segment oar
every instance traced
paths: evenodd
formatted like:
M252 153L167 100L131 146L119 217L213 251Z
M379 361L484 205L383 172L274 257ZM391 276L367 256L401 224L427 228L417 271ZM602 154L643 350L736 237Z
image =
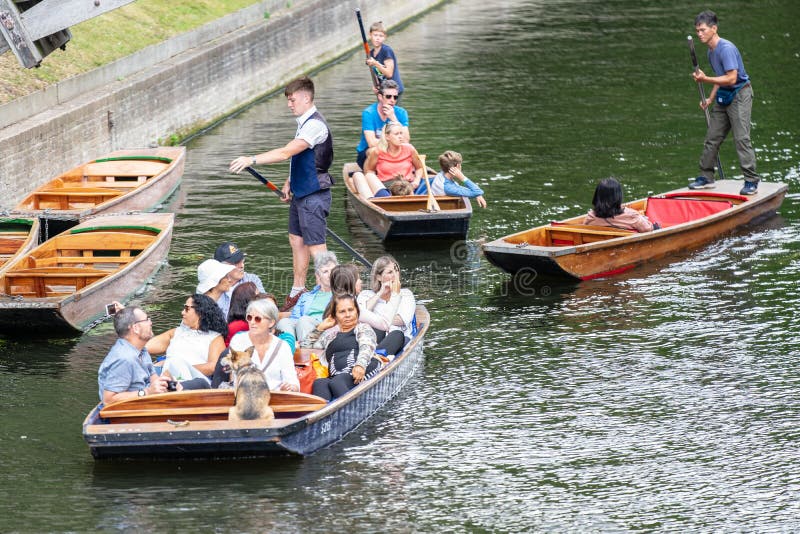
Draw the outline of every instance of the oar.
M427 188L427 199L426 210L429 212L437 212L441 210L433 194L430 181L429 180L426 163L426 156L417 154L421 162L423 170L423 174Z
M326 230L328 234L352 255L352 256L370 270L373 265L330 229L326 226ZM282 190L277 187L270 181L253 168L249 166L245 168L249 173L260 181L275 193L281 200L285 199L285 195Z
M362 38L363 45L367 60L370 56L370 50L365 31L361 14L360 9L356 8L355 11L361 34ZM377 89L379 86L379 82L376 74L373 68L368 66L373 82L373 86Z
M687 36L688 44L695 73L699 71L699 65L694 46L693 39L691 36ZM704 103L706 100L705 93L702 82L698 81L697 83L700 97ZM725 179L724 174L719 157L717 153L717 169L720 179ZM710 125L710 113L707 106L704 109L707 127Z

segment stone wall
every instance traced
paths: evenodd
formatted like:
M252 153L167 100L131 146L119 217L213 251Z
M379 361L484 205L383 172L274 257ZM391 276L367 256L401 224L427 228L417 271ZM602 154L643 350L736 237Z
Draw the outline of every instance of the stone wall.
M398 24L438 4L443 0L376 0L352 2L337 0L310 0L289 2L272 0L251 8L253 23L232 29L205 43L195 44L198 35L215 36L215 23L155 47L149 54L138 54L115 63L113 72L135 72L104 85L90 82L108 76L89 73L83 82L86 90L80 91L81 80L69 80L69 90L60 90L70 98L58 98L59 87L54 86L21 102L14 102L0 108L8 117L35 108L36 102L45 110L0 129L0 210L12 208L26 193L64 170L112 150L147 146L158 142L165 143L170 135L196 129L228 114L262 95L280 88L289 80L333 60L357 46L360 41L353 9L360 6L367 24L379 13L382 20ZM265 20L263 13L270 6L282 6ZM163 59L166 50L174 54ZM181 47L175 40L188 44Z

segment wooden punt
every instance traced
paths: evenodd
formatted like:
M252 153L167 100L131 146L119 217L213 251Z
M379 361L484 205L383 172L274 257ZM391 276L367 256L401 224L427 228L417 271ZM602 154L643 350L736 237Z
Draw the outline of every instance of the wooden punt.
M0 273L4 272L14 261L17 257L28 252L38 244L39 240L39 230L40 226L38 218L12 218L4 217L0 219Z
M39 187L22 200L11 213L29 217L34 216L65 220L77 221L93 215L153 210L177 188L184 170L185 156L185 147L159 147L150 149L119 150L76 167L56 177Z
M469 199L465 197L441 196L435 197L442 211L433 213L426 211L427 196L419 195L397 196L365 199L358 194L351 182L348 174L360 168L354 163L346 163L343 168L343 174L348 200L364 223L370 228L383 240L415 238L438 238L465 239L468 232L472 209Z
M287 392L272 392L270 404L277 417L272 421L227 421L228 408L235 403L231 390L203 390L161 394L123 401L104 407L98 404L83 421L83 435L94 458L241 457L258 457L289 454L306 456L337 442L381 407L401 389L423 362L423 340L429 324L429 316L424 306L418 306L416 312L418 331L402 352L376 375L330 403L312 395ZM309 350L303 348L301 358L308 358Z
M787 191L787 184L760 182L757 194L750 196L738 195L743 182L731 180L718 180L714 189L694 191L684 188L653 197L630 202L625 205L646 214L650 219L661 224L664 228L646 233L639 233L613 228L583 225L584 215L544 225L503 237L483 245L483 253L491 263L511 274L526 273L530 275L585 280L615 275L629 270L642 263L674 253L701 246L754 220L774 213L781 204Z
M115 300L124 300L143 286L166 258L171 239L175 214L168 213L148 214L114 215L91 218L52 238L13 261L0 276L0 331L13 333L21 330L32 331L43 337L59 333L81 331L93 321L105 315L105 304Z

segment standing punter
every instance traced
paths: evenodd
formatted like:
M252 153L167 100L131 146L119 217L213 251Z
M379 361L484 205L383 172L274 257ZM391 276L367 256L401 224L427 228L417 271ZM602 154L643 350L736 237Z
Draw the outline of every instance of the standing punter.
M306 276L310 258L318 253L326 251L326 225L331 203L331 187L334 180L328 172L333 159L333 145L331 132L325 120L314 105L314 85L311 79L305 76L290 82L285 89L289 109L297 118L298 128L294 139L285 146L252 156L241 156L232 161L229 168L231 172L239 173L248 166L277 163L291 159L289 179L283 184L284 202L290 202L288 230L293 257L293 285L282 309L290 309L305 290Z
M741 55L734 44L718 35L718 19L713 11L704 11L695 18L695 27L699 40L709 47L708 58L716 77L707 76L701 69L691 73L695 81L714 84L709 97L699 105L704 109L713 104L700 163L701 175L689 185L690 189L714 188L714 167L721 144L729 132L733 133L736 150L745 181L740 193L744 195L756 195L759 179L756 169L755 153L752 146L750 136L753 93L749 77L745 71Z

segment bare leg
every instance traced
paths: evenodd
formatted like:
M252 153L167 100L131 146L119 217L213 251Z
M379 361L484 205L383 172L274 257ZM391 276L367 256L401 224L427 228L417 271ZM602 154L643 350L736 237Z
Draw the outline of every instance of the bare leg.
M372 192L373 196L378 191L385 188L384 184L380 181L375 173L369 172L365 174L365 178Z
M369 198L373 196L372 192L364 175L362 172L355 172L352 177L353 182L356 190L361 197L365 199Z
M302 236L295 235L290 233L289 236L290 246L292 250L293 262L293 287L305 287L308 266L309 264L309 248L304 243Z

